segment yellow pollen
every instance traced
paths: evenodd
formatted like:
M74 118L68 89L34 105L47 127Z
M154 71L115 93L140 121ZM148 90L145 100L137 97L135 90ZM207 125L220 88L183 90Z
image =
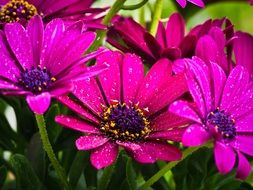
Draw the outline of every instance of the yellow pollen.
M6 23L10 23L18 21L21 19L28 20L34 16L38 14L37 11L36 7L33 5L24 0L11 0L3 6L2 7L0 10L0 21Z

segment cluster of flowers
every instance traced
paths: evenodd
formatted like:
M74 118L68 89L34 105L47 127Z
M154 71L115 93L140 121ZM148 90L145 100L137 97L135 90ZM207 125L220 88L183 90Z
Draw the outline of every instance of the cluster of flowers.
M113 51L102 47L95 51L84 55L96 37L94 29L106 29L100 22L101 18L99 14L107 9L90 8L92 1L71 0L67 1L17 0L3 1L0 12L1 29L0 34L0 87L2 95L24 95L31 110L37 114L44 114L50 105L51 98L54 98L75 112L78 116L59 115L55 118L56 122L74 130L80 131L85 134L76 140L76 146L78 150L91 150L91 163L98 169L108 166L116 160L120 146L139 163L153 163L157 160L171 161L180 160L182 156L181 151L173 142L181 142L186 146L199 146L210 140L214 143L214 153L216 165L221 174L225 174L231 171L237 162L237 178L244 178L248 176L251 170L251 166L245 155L253 156L253 126L251 122L253 118L253 87L252 83L253 71L253 37L249 34L234 30L232 24L228 19L210 20L193 28L186 35L184 21L181 15L177 13L171 15L165 27L160 21L155 37L133 19L117 16L108 29L107 42L121 51ZM96 57L96 65L87 68L84 63ZM200 6L205 6L201 0L187 0ZM186 4L186 0L177 0L183 8ZM149 70L145 75L144 64L148 66Z

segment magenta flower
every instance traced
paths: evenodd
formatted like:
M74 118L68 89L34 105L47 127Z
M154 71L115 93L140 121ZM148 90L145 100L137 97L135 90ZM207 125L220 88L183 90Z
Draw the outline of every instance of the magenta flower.
M184 8L186 7L187 1L192 3L200 7L204 7L204 4L202 0L176 0L179 5Z
M43 16L43 21L48 22L55 18L61 18L68 23L72 23L80 20L85 21L86 27L96 28L100 28L103 26L99 23L100 19L95 16L99 13L103 12L106 9L96 8L90 8L90 7L94 0L67 0L69 1L61 0L56 1L48 0L0 0L0 23L4 24L5 23L15 22L17 21L26 22L34 16L39 15Z
M219 171L221 174L225 174L232 170L236 162L236 156L237 154L238 166L236 177L241 178L245 178L249 175L251 168L249 161L246 158L244 154L253 156L252 132L253 104L252 98L253 88L252 83L249 82L249 75L246 69L241 66L236 66L227 78L224 72L219 65L212 63L210 65L210 69L201 59L194 57L192 60L188 59L185 60L188 66L187 81L190 92L195 102L195 106L191 105L185 101L175 101L170 107L170 111L178 115L192 120L194 123L189 126L183 135L182 142L185 146L198 146L207 142L208 140L213 139L214 143L214 151L215 161Z
M250 74L251 80L253 79L253 53L252 55L253 49L253 36L247 33L241 32L236 32L236 37L237 37L234 42L234 50L236 62L239 66L240 65L244 66L248 70Z
M181 158L181 153L179 149L167 143L167 140L176 141L180 141L185 128L179 127L189 122L166 111L169 104L180 96L187 90L183 74L172 76L171 65L168 60L162 59L154 65L144 78L144 67L139 57L132 54L121 55L119 52L108 52L101 55L97 58L97 66L107 62L109 69L99 74L98 78L91 78L81 81L77 81L74 85L73 96L77 98L76 100L66 96L59 97L60 101L79 114L81 118L63 115L57 116L55 121L69 128L86 133L76 141L76 147L80 150L91 150L91 163L98 169L105 167L113 163L117 157L119 147L123 148L137 161L143 163L154 163L157 159L168 161L177 160Z
M95 38L95 33L91 32L82 32L83 26L81 22L79 22L67 28L64 25L63 21L59 19L56 19L52 21L44 28L41 17L36 16L30 20L26 29L19 23L5 24L5 30L0 32L1 37L0 42L0 57L1 61L0 78L0 85L1 93L12 95L24 95L30 107L35 113L40 114L44 113L49 107L51 97L57 97L70 91L72 85L70 81L90 76L97 73L101 68L84 68L83 63L93 57L99 54L102 50L95 52L84 57L82 57L83 52L91 45Z
M203 36L209 35L213 43L211 44L218 44L218 47L214 51L216 50L224 53L224 49L226 46L229 56L231 53L232 49L229 42L234 35L233 26L228 19L213 20L209 20L202 24L195 27L186 35L185 32L185 25L183 17L178 13L173 13L170 17L165 28L160 21L155 38L143 27L131 18L127 18L119 17L115 19L112 26L109 30L107 40L110 44L122 51L125 52L135 53L141 57L142 57L145 62L151 65L162 58L166 58L172 61L175 61L181 58L190 58L197 53L200 55L201 53L205 56L200 50L205 47L200 44L205 44L206 40L205 39L198 43L199 39ZM224 24L226 29L222 30ZM178 68L173 69L173 71L178 70ZM175 66L180 68L180 65ZM219 43L224 41L226 43ZM230 59L231 56L226 57ZM207 52L204 48L204 52ZM198 51L195 49L198 48Z

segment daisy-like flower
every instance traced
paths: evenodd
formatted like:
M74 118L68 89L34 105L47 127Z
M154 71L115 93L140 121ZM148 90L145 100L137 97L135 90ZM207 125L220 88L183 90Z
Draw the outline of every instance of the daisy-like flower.
M253 156L252 130L253 102L253 88L252 83L249 82L249 75L246 69L241 66L236 66L227 78L221 67L215 63L211 62L210 67L199 58L194 57L192 60L188 59L185 60L188 66L187 81L190 92L195 102L195 106L191 105L185 101L175 101L170 107L170 111L178 115L192 120L194 123L189 126L183 135L182 142L185 146L198 146L205 143L209 140L212 139L214 143L214 151L215 161L218 169L221 174L226 174L232 170L237 160L238 165L236 177L241 178L246 178L249 174L251 170L251 166L245 155L245 154Z
M227 47L230 56L232 50L229 42L233 36L233 26L228 19L212 20L207 20L206 22L191 29L189 33L185 35L185 25L183 17L179 13L175 13L170 16L165 28L162 22L159 23L158 29L155 38L143 27L131 18L118 17L114 19L112 27L109 30L107 40L113 46L124 52L134 53L142 57L145 63L152 65L161 58L166 58L174 62L177 66L173 71L177 71L179 66L175 61L182 58L190 58L195 55L206 57L205 53L211 50L206 51L206 47L213 46L213 53L218 55L224 53L224 48ZM209 36L203 39L200 38L205 36ZM206 42L211 43L206 46ZM210 39L207 42L206 38ZM223 31L223 25L225 29ZM211 57L210 53L208 57Z
M0 23L2 24L14 22L19 21L25 24L29 20L36 15L41 15L44 22L48 22L55 18L62 18L65 22L72 23L80 20L85 21L86 27L97 28L105 28L99 23L100 19L96 17L97 14L102 12L106 9L96 8L90 8L90 7L94 0L59 0L55 1L49 0L0 0Z
M66 28L62 20L56 19L52 21L44 28L42 20L40 16L36 16L30 20L26 29L19 23L5 24L5 31L0 31L0 57L1 61L0 70L0 89L2 94L17 95L24 95L30 107L35 113L40 114L44 113L49 108L51 97L58 97L58 96L68 92L72 86L71 81L77 79L90 76L97 73L102 68L94 67L85 69L83 63L99 54L103 49L83 57L82 56L83 52L91 45L95 38L95 32L83 32L83 24L79 22L71 26Z
M185 8L187 4L187 2L189 2L194 4L200 7L204 7L204 4L202 0L176 0L179 5L183 8Z
M105 167L113 163L117 157L119 147L123 148L137 161L143 163L152 163L159 159L167 161L179 160L181 156L180 150L166 141L180 141L183 132L185 128L183 126L189 122L170 113L167 110L168 105L187 91L185 79L183 74L175 75L172 76L172 72L170 62L163 58L154 65L144 78L144 67L139 57L133 54L129 54L123 55L118 52L107 52L97 57L97 65L104 63L109 64L109 69L99 74L97 78L91 78L75 82L72 96L63 96L59 98L61 102L79 114L80 118L70 116L62 115L56 117L55 121L69 128L85 133L76 142L76 147L80 150L91 150L91 163L98 169Z
M237 37L234 42L234 50L236 63L245 67L249 71L251 80L253 79L253 53L252 55L253 49L253 36L247 33L243 32L236 32L236 37Z

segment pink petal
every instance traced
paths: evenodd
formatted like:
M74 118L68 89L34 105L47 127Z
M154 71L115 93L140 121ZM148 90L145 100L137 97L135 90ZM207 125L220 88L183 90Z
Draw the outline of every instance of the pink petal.
M156 38L162 48L164 48L168 45L165 44L167 44L166 39L166 32L162 22L159 22L158 29L157 28Z
M235 153L232 148L224 144L219 142L215 142L214 150L215 162L218 169L221 174L226 174L231 171L234 166L236 157Z
M31 42L27 33L22 25L18 23L13 23L9 24L6 24L5 27L5 31L6 37L11 48L11 49L15 55L23 69L28 68L29 68L33 65L33 61L32 46Z
M182 126L184 126L190 123L191 121L187 119L186 119L168 111L161 113L160 115L151 120L151 122L152 130L157 131L162 131L168 129L176 128Z
M245 156L238 151L237 153L238 157L238 168L236 173L236 177L240 179L244 179L248 177L251 171L251 165L250 163Z
M174 102L170 105L169 110L169 111L177 115L194 121L201 124L202 122L200 118L196 112L191 108L188 102L180 100Z
M204 7L205 6L202 0L187 0L190 2L200 7Z
M210 83L210 78L208 68L205 62L204 62L200 59L196 57L193 57L193 59L189 60L188 69L187 80L189 89L196 103L198 108L201 112L202 116L205 117L212 108L211 90Z
M211 75L215 77L212 77L212 78L214 85L213 93L214 99L214 106L217 107L220 105L221 98L222 94L226 81L226 76L223 70L217 64L213 63L211 63Z
M221 106L220 106L222 110L225 110L231 113L233 113L233 111L232 110L238 106L237 101L240 100L240 97L247 87L247 86L249 79L249 75L247 71L241 66L236 66L231 72L228 78L224 88L223 95L221 102Z
M235 148L235 149L251 156L253 156L253 145L252 138L253 140L253 135L249 134L242 134L238 133L237 136L236 136L234 141L229 144Z
M183 17L178 13L175 13L171 15L167 23L166 33L167 41L167 47L178 47L184 37L185 27L185 25ZM177 1L181 4L180 5L184 7L186 5L186 1L181 1Z
M238 118L236 118L236 125L235 125L237 133L238 132L253 132L253 127L252 123L253 119L253 113L249 113L251 114L246 114L242 117Z
M40 62L41 50L44 38L44 28L42 18L39 16L35 16L28 22L27 31L28 35L31 41L32 48L33 54L33 64L35 67L40 64Z
M99 123L98 119L89 112L88 109L86 109L79 104L81 103L76 102L68 96L60 96L56 98L58 99L58 100L72 110L91 121L95 123Z
M185 8L186 4L186 0L176 0L180 5L182 8Z
M26 100L30 108L34 113L39 114L44 114L46 112L50 105L51 101L51 96L48 92L44 92L44 93L37 95L28 95L26 98Z
M166 130L155 132L151 132L153 133L149 134L148 139L152 139L156 140L157 139L168 140L177 142L181 142L182 141L182 137L186 129L187 128L175 128L177 129L170 130Z
M107 51L109 52L106 52L97 57L97 65L106 64L108 65L108 69L99 75L99 78L104 91L108 101L115 100L119 101L120 99L120 91L121 87L120 76L120 70L121 66L122 56L119 52Z
M77 149L80 150L88 150L96 148L105 144L105 143L109 141L109 138L103 137L105 136L97 135L93 134L95 135L82 136L77 139L75 144L76 144Z
M133 54L126 54L123 59L123 65L122 70L123 78L122 80L123 84L123 88L124 102L129 103L133 103L135 97L141 83L144 77L144 66L140 59L140 58Z
M253 49L253 36L247 33L242 32L238 32L235 34L237 37L239 37L234 40L234 50L236 62L239 65L241 65L248 69L249 72L251 76L252 79L253 75L253 53L252 55Z
M98 86L95 79L93 78L88 78L86 79L73 82L74 86L72 93L84 103L88 108L92 110L99 116L102 111L103 110L102 105L105 105L102 95Z
M193 124L188 127L183 135L182 141L183 145L188 146L198 146L204 144L209 140L210 140L211 136L204 128L204 127L198 124Z
M11 80L15 82L17 81L17 76L21 75L20 74L20 71L13 56L12 57L11 53L7 47L7 41L3 32L0 32L0 60L2 60L2 62L0 66L0 76L2 76Z
M56 46L59 41L62 40L63 35L65 28L63 21L60 19L55 19L46 25L46 27L44 33L44 40L42 48L41 59L41 66L44 67L44 66L48 67L52 66L49 63L50 57L54 51L55 50L59 48ZM55 54L52 55L55 56Z
M79 131L87 133L100 133L99 129L97 128L93 125L74 117L62 115L59 115L55 117L55 121L60 124L67 127L68 128Z
M108 142L102 146L98 147L96 150L91 153L90 159L92 164L95 168L100 169L106 167L110 165L116 160L118 153L118 147L115 143L109 142Z
M153 109L157 109L152 105L154 104L150 104L153 99L158 96L161 95L163 89L160 87L164 87L166 83L169 79L172 71L170 62L166 59L160 59L156 64L152 66L147 75L144 79L141 85L136 98L135 103L139 103L139 107L144 109L146 108L150 109L150 113L152 113ZM164 106L166 105L161 105Z

